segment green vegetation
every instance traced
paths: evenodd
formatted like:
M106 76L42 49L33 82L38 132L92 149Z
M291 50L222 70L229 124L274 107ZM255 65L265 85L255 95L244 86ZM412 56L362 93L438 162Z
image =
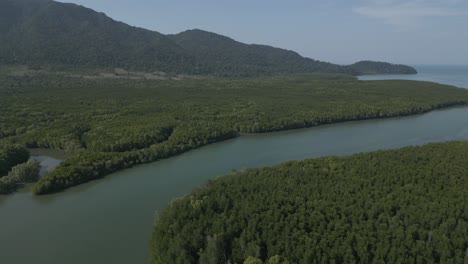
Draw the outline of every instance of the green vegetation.
M15 178L6 176L0 178L0 195L3 195L12 193L17 189L18 185L18 183Z
M28 160L30 155L28 151L24 148L18 145L4 144L0 143L0 177L5 175L15 166ZM0 134L1 136L1 131Z
M271 259L293 263L462 263L466 262L468 246L468 162L468 142L449 142L394 150L380 151L346 157L328 157L283 163L277 166L243 171L211 181L206 186L172 202L159 216L155 223L151 248L151 263L234 263L272 263Z
M15 178L18 182L23 183L31 183L36 182L39 178L39 174L41 166L38 160L30 160L25 163L21 164L20 164L12 168L7 177L11 177Z
M28 161L30 154L26 149L18 145L5 144L0 142L0 194L7 194L12 192L22 183L34 182L38 180L40 167L39 162L32 160Z
M26 162L15 166L8 174L8 175L0 178L0 194L8 194L14 192L22 184L27 183L31 183L36 182L39 178L39 174L41 166L39 162L35 160L30 160Z
M365 61L361 61L356 63L349 66L353 71L357 72L361 75L370 74L417 74L417 70L412 67L404 65L392 64L383 62Z
M168 73L194 74L225 76L254 76L293 73L306 73L315 72L361 74L356 67L348 67L305 58L295 52L263 45L249 45L235 41L227 37L200 30L190 30L174 35L164 35L157 32L130 26L121 22L117 22L103 14L78 5L45 0L1 0L0 5L0 65L25 65L37 67L51 66L58 68L80 67L86 69L90 67L103 68L124 68L128 70L149 72L160 71ZM379 71L379 67L372 71Z
M192 56L197 64L195 68L199 74L213 74L223 76L256 76L295 73L319 72L324 73L343 73L354 74L355 72L350 68L330 63L323 62L303 57L295 52L263 45L258 45L254 44L250 45L238 42L225 36L196 29L198 30L190 30L174 35L167 36Z
M310 75L240 79L194 78L177 81L167 80L160 81L68 78L57 76L19 77L0 77L0 141L24 145L30 148L50 148L68 151L73 155L36 184L34 191L39 194L49 193L105 176L110 173L138 164L150 162L165 158L211 143L235 137L242 133L255 133L307 127L344 121L397 116L421 113L434 109L465 104L468 100L468 90L426 82L400 81L358 81L347 75Z

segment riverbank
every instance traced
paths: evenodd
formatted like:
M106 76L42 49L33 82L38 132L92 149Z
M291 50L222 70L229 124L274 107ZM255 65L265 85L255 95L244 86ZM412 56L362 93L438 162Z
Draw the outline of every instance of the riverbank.
M73 153L62 151L64 150L57 149L37 148L29 148L28 151L30 152L31 156L41 157L41 156L45 157L49 157L58 160L65 160L72 156L74 154Z
M33 159L37 160L41 163L40 178L44 177L46 174L51 172L53 168L59 166L61 162L73 156L73 154L62 151L64 150L42 149L30 149ZM466 102L457 102L455 103L451 103L438 105L429 110L425 109L421 109L414 112L406 113L402 113L392 116L367 116L360 119L338 120L320 124L314 123L307 124L304 126L300 126L281 130L265 131L263 133L284 131L288 130L309 128L317 126L341 123L344 122L360 121L367 120L400 117L421 114L431 111L444 109L459 106L465 106ZM208 144L218 143L227 140L232 139L238 136L247 135L252 133L245 133L241 134L232 134L219 140L215 139L207 142L204 144L196 146L189 146L185 149L179 149L180 152L170 155L161 158L169 158L197 148L206 146ZM97 175L95 179L101 178L116 171L131 168L137 165L159 161L160 157L153 160L147 158L143 160L146 162L139 162L139 159L135 160L137 162L130 163L126 163L126 166L119 167L118 169L106 171ZM54 192L64 190L62 189L54 190L47 192L37 192L37 187L33 187L37 194L49 194ZM85 181L67 186L69 187L86 182L93 179L92 178ZM99 163L99 160L93 160L93 165ZM138 156L142 156L141 152Z
M64 165L59 167L39 180L39 181L33 188L34 193L40 195L54 193L85 182L98 179L117 171L133 167L137 165L154 162L159 160L168 158L214 143L220 142L237 137L240 133L233 131L225 131L224 133L217 131L210 131L210 135L206 136L203 141L191 141L189 145L182 142L175 142L167 141L149 148L125 153L107 153L99 155L94 154L88 156L83 152L79 152L76 157L71 157ZM466 105L467 102L461 101L459 102L450 102L437 105L428 109L416 109L409 112L403 111L394 115L393 114L377 115L370 115L363 117L357 117L350 119L331 120L327 122L319 123L313 123L305 122L296 126L286 128L277 130L267 130L261 132L270 132L312 127L322 125L353 121L377 119L406 116L410 115L426 113L433 110L441 109L456 106ZM64 175L68 178L64 180ZM78 166L73 164L79 164Z

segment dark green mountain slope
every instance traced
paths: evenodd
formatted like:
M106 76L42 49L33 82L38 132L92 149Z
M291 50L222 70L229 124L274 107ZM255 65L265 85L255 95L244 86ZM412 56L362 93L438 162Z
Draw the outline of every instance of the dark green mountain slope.
M49 0L0 0L0 65L26 65L111 68L121 68L140 71L160 71L174 73L231 76L250 76L315 72L361 74L365 71L373 73L399 73L394 71L395 64L383 67L379 64L357 64L349 67L318 61L303 57L295 52L263 45L250 45L241 43L224 36L200 30L190 30L174 35L167 36L157 32L131 26L114 20L103 14L75 4L61 3Z
M217 72L222 75L232 75L232 73L262 75L285 73L324 72L331 73L353 73L352 69L333 64L302 57L296 52L268 46L252 44L250 45L238 42L230 38L206 31L196 29L186 31L178 34L168 36L172 39L179 45L195 57L196 61L200 63L197 67L202 72L206 73Z
M67 4L43 0L0 0L0 11L3 18L0 39L0 63L7 64L19 64L40 65L49 64L81 66L110 67L119 67L142 70L157 70L171 72L187 72L194 67L192 58L165 36L159 33L131 26L115 21L103 14L74 4Z

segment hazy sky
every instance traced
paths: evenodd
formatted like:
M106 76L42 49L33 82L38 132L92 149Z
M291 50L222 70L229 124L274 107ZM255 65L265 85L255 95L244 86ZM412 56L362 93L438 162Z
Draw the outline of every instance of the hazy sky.
M116 20L164 33L176 33L188 29L199 28L228 36L242 42L264 44L294 50L307 57L343 64L365 59L388 61L395 63L418 64L468 64L468 0L284 0L119 0L63 0L60 2L71 2L83 5L104 13Z

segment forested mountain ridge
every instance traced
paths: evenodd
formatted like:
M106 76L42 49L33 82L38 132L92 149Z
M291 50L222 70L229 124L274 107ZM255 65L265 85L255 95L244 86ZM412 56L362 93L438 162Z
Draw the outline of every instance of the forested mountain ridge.
M323 62L303 57L296 52L264 45L252 44L248 45L218 34L213 33L197 29L185 31L175 35L169 35L177 44L194 56L197 62L209 61L196 67L206 67L200 72L218 72L222 75L229 75L236 72L244 72L244 69L256 75L293 73L313 72L332 73L348 73L352 74L356 73L352 69L331 63Z
M295 52L263 45L241 43L224 36L200 30L190 30L174 35L165 35L157 32L131 26L114 20L103 14L78 5L47 0L0 0L0 64L9 65L13 64L34 66L49 65L79 67L118 68L141 71L160 71L170 73L227 76L251 76L315 72L361 74L356 68L319 61L303 57ZM387 71L381 73L400 73L387 67Z
M156 32L134 27L115 21L103 14L81 6L44 0L0 0L0 10L5 27L0 28L0 63L5 64L50 65L59 65L103 67L120 67L132 69L147 70L153 69L168 72L189 72L193 67L193 59L164 35Z

